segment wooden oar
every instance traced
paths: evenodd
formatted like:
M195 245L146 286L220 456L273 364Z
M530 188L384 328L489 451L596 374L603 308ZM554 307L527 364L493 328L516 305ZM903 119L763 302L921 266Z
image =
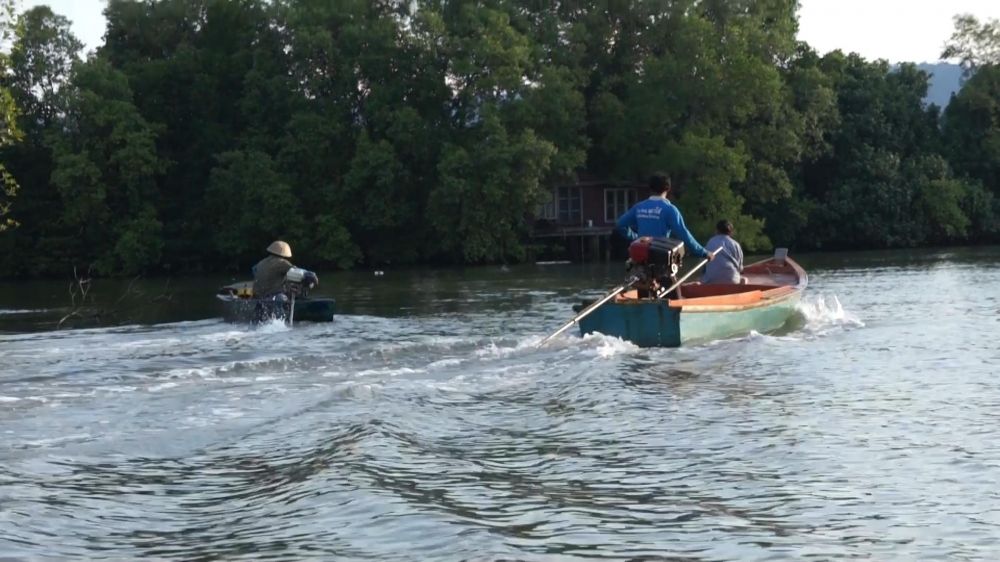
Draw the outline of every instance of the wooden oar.
M592 304L587 307L571 320L565 324L558 330L541 341L536 347L540 347L572 326L610 300L629 288L640 279L638 276L634 276L623 284L617 287L601 299Z
M659 299L666 297L669 293L685 282L689 277L708 263L709 259L707 258L703 260L693 268L679 280L668 288L657 291L656 296ZM719 248L710 254L714 258L723 248Z

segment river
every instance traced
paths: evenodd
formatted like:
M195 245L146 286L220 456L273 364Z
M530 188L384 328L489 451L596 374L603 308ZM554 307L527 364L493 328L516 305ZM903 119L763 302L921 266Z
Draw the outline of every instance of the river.
M67 282L0 283L0 559L551 560L600 559L750 560L870 558L880 560L995 559L1000 548L1000 382L1000 248L797 255L812 281L797 315L782 331L679 349L640 349L609 337L566 334L542 350L533 345L572 316L571 305L621 281L621 265L540 265L425 271L323 274L320 292L336 296L341 314L330 324L238 326L213 318L212 293L227 277L120 281L94 280L89 295L102 315L58 321L72 310Z

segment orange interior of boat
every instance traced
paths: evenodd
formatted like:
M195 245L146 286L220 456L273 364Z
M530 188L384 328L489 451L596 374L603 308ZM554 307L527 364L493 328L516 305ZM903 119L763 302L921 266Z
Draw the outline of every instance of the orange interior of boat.
M747 284L715 284L707 285L695 282L681 285L682 298L669 300L667 305L673 308L696 307L706 306L715 307L742 307L756 304L763 300L775 299L794 292L799 281L799 273L788 263L777 263L771 259L746 266L742 275L747 279ZM616 298L616 302L636 301L639 295L634 289L623 292Z
M787 261L782 263L778 263L772 260L767 260L751 264L745 267L742 275L747 278L749 284L760 284L772 286L777 286L796 285L799 281L799 272Z

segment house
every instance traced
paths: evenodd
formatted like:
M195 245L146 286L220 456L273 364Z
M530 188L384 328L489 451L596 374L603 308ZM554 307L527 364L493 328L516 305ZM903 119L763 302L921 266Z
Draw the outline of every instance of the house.
M550 250L555 246L562 246L566 256L583 261L611 258L612 250L610 236L617 219L639 200L639 194L644 192L645 185L632 182L620 182L581 176L576 183L554 186L551 191L551 199L540 207L533 221L531 237L534 242L548 246Z

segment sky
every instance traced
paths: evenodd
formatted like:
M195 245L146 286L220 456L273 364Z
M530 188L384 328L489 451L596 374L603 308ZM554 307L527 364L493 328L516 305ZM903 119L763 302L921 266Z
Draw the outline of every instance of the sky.
M891 62L936 62L944 44L951 34L953 16L960 13L970 13L982 19L1000 18L1000 0L800 0L800 28L799 37L822 54L838 48L846 52L857 52L867 59L883 58ZM48 4L57 13L68 17L73 23L73 31L84 43L88 51L101 44L105 26L103 15L104 0L20 0L23 9L40 4Z

